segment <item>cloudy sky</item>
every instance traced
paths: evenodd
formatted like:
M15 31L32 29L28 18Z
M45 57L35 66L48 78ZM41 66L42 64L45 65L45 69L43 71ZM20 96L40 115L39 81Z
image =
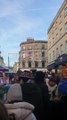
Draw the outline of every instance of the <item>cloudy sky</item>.
M38 39L43 40L47 40L47 31L54 17L62 4L64 0L0 0L0 51L2 52L1 54L4 59L5 64L8 65L8 55L10 59L10 65L13 65L15 61L17 61L18 54L20 49L20 46L19 46L21 42L26 41L27 38L31 37L37 40Z

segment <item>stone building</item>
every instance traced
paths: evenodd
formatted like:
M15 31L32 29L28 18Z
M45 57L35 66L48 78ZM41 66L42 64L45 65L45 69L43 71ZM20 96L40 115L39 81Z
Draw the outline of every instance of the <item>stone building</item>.
M19 59L19 63L20 69L24 70L25 69L46 69L47 65L47 41L43 40L45 41L41 40L35 40L31 38L28 38L26 42L22 42L20 45Z
M19 67L19 62L15 62L13 66L13 72L16 73L18 71Z
M52 69L58 66L64 64L62 63L67 63L67 0L64 0L63 4L62 5L57 14L53 20L48 30L48 69Z
M5 65L3 57L1 55L1 50L0 53L0 66L4 67Z

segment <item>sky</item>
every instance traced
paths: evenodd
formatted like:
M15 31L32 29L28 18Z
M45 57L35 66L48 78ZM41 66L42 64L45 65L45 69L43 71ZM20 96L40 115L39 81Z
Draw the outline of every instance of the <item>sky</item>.
M20 49L20 44L21 42L25 42L27 39L28 38L34 38L34 40L47 40L48 38L47 32L50 25L55 16L56 15L64 0L0 0L0 47L1 55L4 59L6 66L8 66L8 58L9 56L10 66L14 64L14 62L17 62Z

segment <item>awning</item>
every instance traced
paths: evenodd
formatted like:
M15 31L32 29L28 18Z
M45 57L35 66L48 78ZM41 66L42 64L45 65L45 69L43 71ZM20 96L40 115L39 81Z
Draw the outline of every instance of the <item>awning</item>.
M9 69L4 67L0 66L0 71L9 71Z
M55 69L55 63L53 63L47 66L48 70Z
M67 54L64 54L60 56L55 60L55 66L58 66L64 64L62 63L67 63Z

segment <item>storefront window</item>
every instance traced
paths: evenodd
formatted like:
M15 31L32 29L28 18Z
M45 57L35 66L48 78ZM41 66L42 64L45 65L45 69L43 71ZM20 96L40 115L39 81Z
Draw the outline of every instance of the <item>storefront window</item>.
M38 67L38 63L39 62L35 61L35 67Z
M43 60L42 62L42 68L46 67L45 66L45 62Z
M25 67L25 62L22 62L22 66Z
M28 65L28 67L32 68L31 67L31 62L29 60Z

